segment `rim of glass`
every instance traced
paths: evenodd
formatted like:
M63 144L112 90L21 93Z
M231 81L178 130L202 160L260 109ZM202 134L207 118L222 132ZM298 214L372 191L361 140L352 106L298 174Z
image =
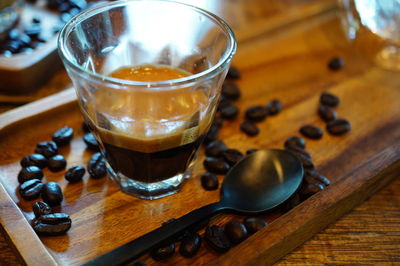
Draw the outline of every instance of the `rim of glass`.
M61 31L58 38L58 45L60 57L66 63L73 69L78 72L82 72L97 80L101 80L101 82L107 82L118 85L143 87L144 86L148 88L157 87L166 87L177 86L189 83L198 83L217 75L229 64L236 51L237 44L233 30L230 27L222 18L206 10L189 4L166 0L120 0L97 5L77 15L68 22L66 24ZM201 14L206 16L220 27L227 34L229 41L229 50L217 63L205 71L182 78L162 81L152 81L148 82L142 81L134 81L115 78L97 73L89 70L71 61L67 54L69 54L65 46L67 38L73 29L80 23L88 18L98 14L109 9L128 5L133 2L149 2L147 1L155 2L170 3L188 7Z

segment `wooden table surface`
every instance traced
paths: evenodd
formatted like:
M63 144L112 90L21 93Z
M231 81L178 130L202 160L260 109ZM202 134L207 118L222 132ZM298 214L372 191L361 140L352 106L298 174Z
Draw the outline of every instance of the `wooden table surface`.
M388 186L373 196L367 201L315 236L279 261L276 265L299 264L358 264L369 265L382 263L391 264L400 264L400 179L398 178ZM233 28L241 33L238 37L239 43L246 40L252 33L247 34L242 30L252 24L256 25L253 30L263 29L263 25L270 25L274 23L283 23L286 16L279 14L292 13L296 16L297 11L313 13L317 8L316 0L278 0L272 1L258 0L231 0L217 1L202 1L201 6L221 15L231 24ZM65 72L61 71L37 92L32 93L33 97L40 97L52 92L65 88L69 82ZM4 237L0 233L0 265L16 265L20 264L15 254ZM12 99L13 104L2 102L0 106L0 113L13 108L17 98L26 99L22 96L8 97L2 99ZM335 1L323 0L318 5L322 2L329 5ZM194 3L197 1L185 1L184 2ZM248 46L244 45L244 49L250 49ZM298 45L293 42L293 46Z

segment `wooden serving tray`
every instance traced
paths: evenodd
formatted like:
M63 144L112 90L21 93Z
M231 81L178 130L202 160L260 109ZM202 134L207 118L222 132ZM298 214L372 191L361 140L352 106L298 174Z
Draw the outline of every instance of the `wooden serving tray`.
M331 186L313 196L285 214L278 210L262 215L270 224L225 254L217 254L204 245L195 257L187 259L177 254L163 263L169 265L199 265L206 264L221 265L244 264L248 265L271 264L367 198L400 174L400 110L398 102L400 98L400 79L397 73L377 69L359 57L344 38L334 9L325 9L324 11L288 24L272 27L265 31L265 25L237 31L239 47L234 63L242 72L242 77L237 83L242 89L242 98L237 104L241 111L240 117L233 122L224 122L220 137L228 146L245 152L249 148L282 148L285 139L298 134L298 129L305 124L312 124L324 128L324 123L316 114L320 92L328 91L340 97L341 103L336 109L340 117L348 119L353 125L353 130L344 136L334 137L325 132L322 139L317 141L307 140L307 149L313 156L318 170L332 181ZM21 199L17 192L17 175L20 169L19 161L22 157L32 153L37 142L49 140L53 132L66 124L75 129L75 136L70 146L61 148L60 153L67 158L68 167L78 164L86 164L92 153L86 150L82 140L81 117L73 90L68 90L6 113L0 116L0 221L8 237L23 261L29 265L78 265L86 262L156 228L170 218L179 217L196 208L217 201L219 197L219 191L206 191L201 188L199 175L204 171L202 167L203 151L199 159L193 176L178 194L152 201L141 200L122 193L112 181L106 178L95 180L85 175L83 182L68 185L63 176L64 172L53 173L45 170L45 181L57 181L62 188L65 199L58 210L70 214L73 221L72 229L64 236L38 238L29 224L33 216L31 209L33 202ZM266 103L274 98L282 100L284 107L283 112L258 124L262 132L257 137L248 137L239 130L244 111L248 106ZM335 72L327 70L326 63L330 58L338 55L345 59L346 65L342 70ZM211 220L210 224L222 224L233 219L243 220L243 216L223 214ZM141 259L148 265L158 264L145 254Z

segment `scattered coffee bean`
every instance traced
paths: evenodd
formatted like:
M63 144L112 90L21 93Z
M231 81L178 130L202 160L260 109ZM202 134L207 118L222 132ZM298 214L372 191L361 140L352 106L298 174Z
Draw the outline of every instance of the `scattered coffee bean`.
M206 157L206 158L203 163L204 166L206 170L212 173L217 174L226 174L230 168L229 164L225 162L222 158Z
M34 213L36 218L39 218L40 216L49 214L53 213L53 211L51 207L46 203L42 201L38 201L33 204L32 209Z
M175 243L168 243L170 244L163 245L155 248L150 251L150 256L155 260L159 261L172 257L175 251Z
M45 183L42 189L41 195L44 202L45 202L51 206L53 207L54 206L60 205L63 199L63 195L60 186L55 182L49 182Z
M282 109L282 103L278 100L271 100L266 106L269 115L275 115L279 113Z
M297 136L292 136L294 137L290 137L285 141L284 146L285 148L289 149L293 147L297 147L303 149L305 149L306 145L305 139Z
M325 92L321 94L320 98L320 102L322 105L326 105L332 107L337 107L335 106L339 105L340 101L338 97L330 93L326 92Z
M68 214L62 213L55 213L51 214L42 215L38 218L34 220L33 221L32 226L35 231L39 234L46 235L60 235L66 233L71 227L72 222Z
M73 137L74 132L72 128L66 126L58 130L53 134L52 139L58 146L63 146L69 143Z
M302 153L294 153L297 158L299 159L302 164L304 168L309 169L313 169L315 168L314 164L311 159L312 158L310 158L306 156Z
M20 162L21 167L36 166L42 169L42 168L46 167L47 163L47 159L41 154L35 153L24 157Z
M222 107L221 106L220 113L222 118L226 120L232 120L234 119L238 116L239 112L239 108L232 104L230 104Z
M217 176L211 173L207 172L201 176L201 181L202 187L206 190L214 190L218 189L219 183Z
M48 163L48 167L50 171L55 172L61 171L61 170L65 169L67 163L64 157L64 156L58 154L54 156L50 158L49 157Z
M258 127L253 122L249 121L246 120L240 124L240 127L241 131L245 133L249 136L254 136L258 135L260 131Z
M49 142L41 142L36 146L35 153L38 153L43 155L47 158L49 158L57 154L58 150L58 147L56 143L52 141L47 141Z
M290 147L286 148L286 150L293 152L295 155L300 154L311 160L312 160L312 157L310 153L309 153L305 150L295 146Z
M213 122L212 124L219 128L221 128L223 124L223 119L219 116L216 115L214 118Z
M232 101L223 95L221 95L219 99L217 107L217 111L220 111L223 107L228 106L232 104Z
M249 155L259 150L257 149L249 149L246 151L246 155Z
M212 141L217 140L217 139L219 135L219 128L215 125L213 123L205 136L203 143L204 144L206 145Z
M244 156L239 150L233 149L229 149L223 152L223 156L226 162L231 166L235 165L235 164L241 160Z
M244 219L244 224L247 230L248 234L253 234L269 224L263 219L256 217L249 217Z
M19 190L21 196L26 200L31 200L35 199L39 197L43 186L43 183L38 179L30 179L32 180L28 180L21 184Z
M318 114L322 120L323 119L326 122L328 122L336 119L337 118L337 114L336 113L331 107L324 105L320 105L318 109Z
M238 244L244 240L248 237L248 233L246 228L245 225L238 221L231 221L226 224L224 228L224 231L230 242L235 245Z
M183 257L190 258L194 256L197 253L201 246L201 238L198 233L187 233L182 238L179 250L180 253Z
M99 147L98 143L96 139L92 133L88 133L84 135L84 141L88 149L94 151L99 151Z
M43 173L41 169L39 167L35 166L27 166L29 167L22 168L18 175L18 181L19 183L23 183L29 180L33 179L37 179L41 180L43 177Z
M308 138L318 140L316 139L321 139L323 135L323 131L319 128L311 125L305 125L300 128L300 132L303 136L308 137Z
M65 179L70 183L75 183L81 181L85 173L85 168L81 166L74 166L70 168L69 168L65 174Z
M221 96L222 95L228 99L234 101L240 98L241 94L239 87L234 83L233 82L225 81L222 86L221 92Z
M321 183L322 184L325 186L329 186L330 184L330 183L329 179L318 172L314 170L306 170L304 176L304 180L309 184Z
M265 120L268 114L268 110L266 107L262 106L252 106L246 109L245 115L246 119L253 122L259 122Z
M341 135L345 134L351 130L351 125L347 120L343 119L338 119L328 122L327 126L326 128L329 133L333 135Z
M105 160L101 153L96 153L94 154L93 154L87 166L87 169L90 176L95 179L98 179L103 177L106 176L107 172L107 170Z
M226 151L228 149L224 142L218 140L214 140L216 141L213 141L208 144L207 145L205 149L205 153L207 156L214 157L222 157L225 150Z
M208 246L217 252L222 253L226 252L230 249L231 245L227 237L224 232L220 226L213 225L211 226L207 226L206 229L204 239Z
M237 67L231 66L230 66L227 74L227 78L232 79L239 79L241 77L241 73L240 73L239 69L235 68Z
M325 187L324 185L320 183L317 183L311 184L306 183L302 185L299 191L300 196L304 199L306 199L311 196L324 189Z
M344 66L344 61L343 59L338 57L335 57L331 59L330 60L328 63L328 68L331 70L336 71L340 69Z

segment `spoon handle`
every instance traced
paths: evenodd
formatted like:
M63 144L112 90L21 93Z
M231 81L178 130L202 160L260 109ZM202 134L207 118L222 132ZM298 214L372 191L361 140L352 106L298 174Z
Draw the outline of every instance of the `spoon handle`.
M98 266L101 265L120 265L129 262L140 255L157 245L174 237L185 230L218 212L227 208L220 202L217 202L204 206L189 213L158 228L109 252L86 263L85 266L94 265Z

